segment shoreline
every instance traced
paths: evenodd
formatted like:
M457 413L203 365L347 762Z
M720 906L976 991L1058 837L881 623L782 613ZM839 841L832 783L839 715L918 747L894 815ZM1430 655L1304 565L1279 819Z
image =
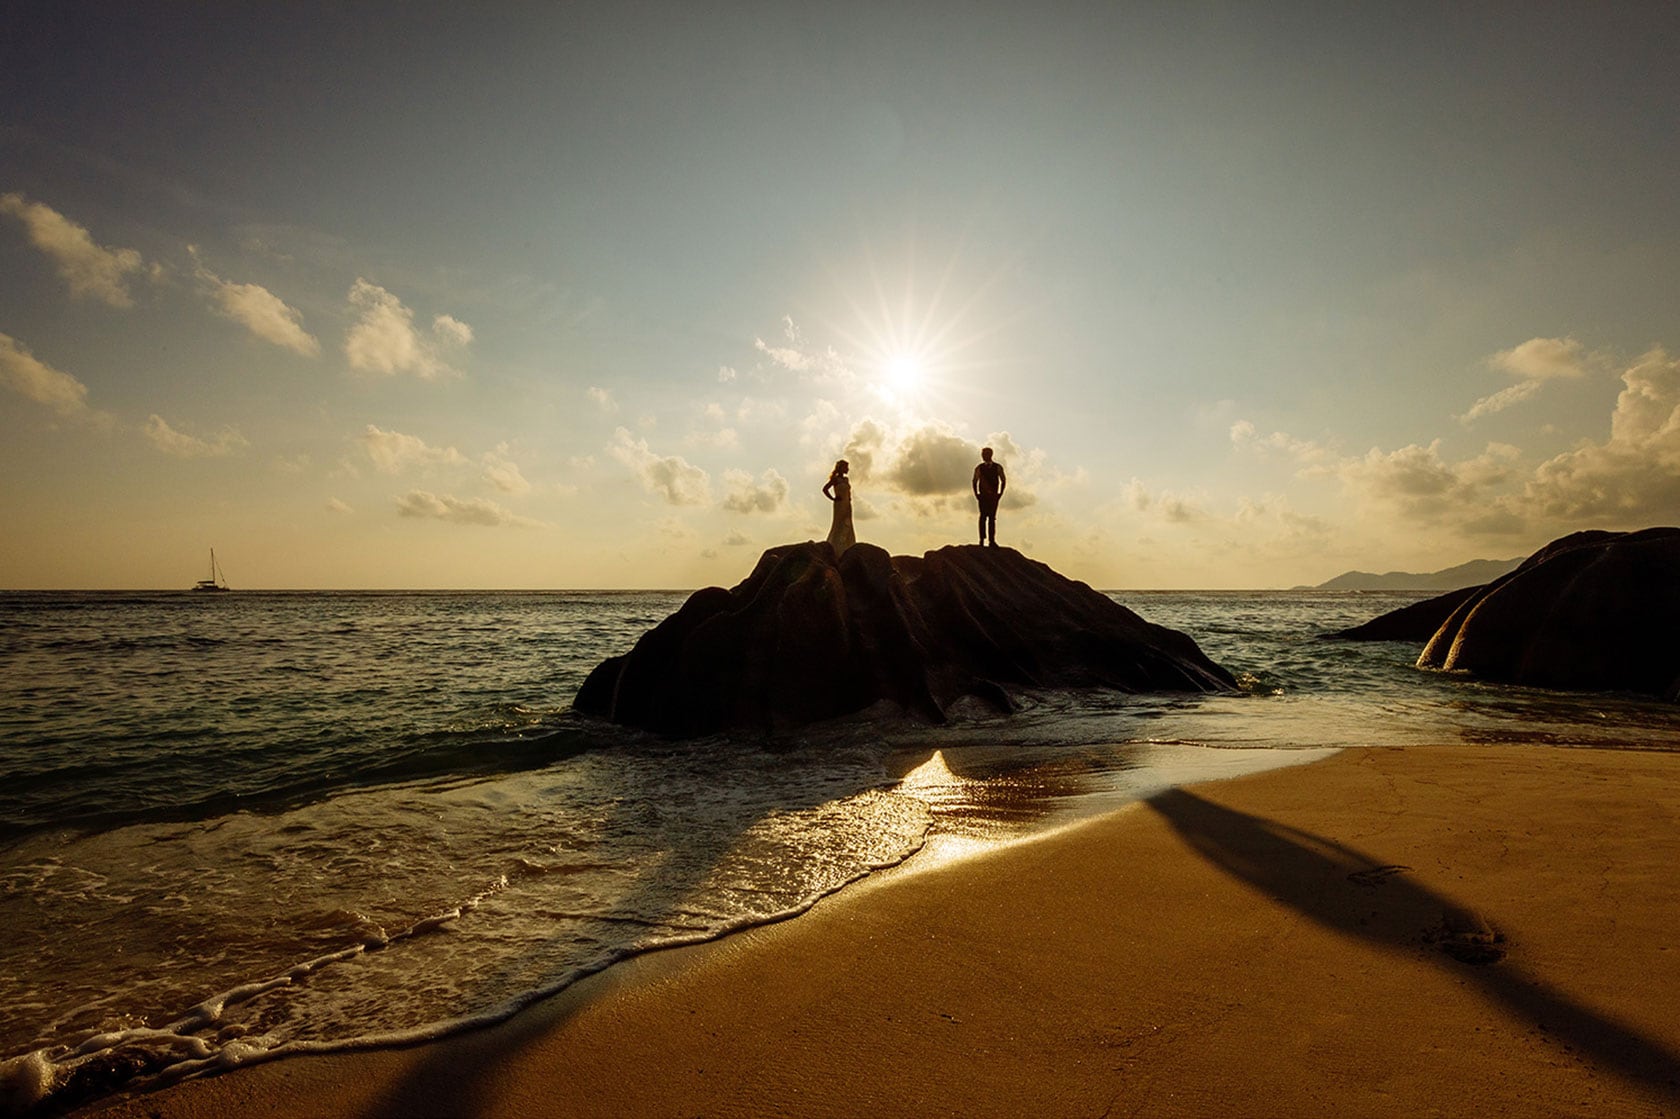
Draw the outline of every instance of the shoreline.
M1037 838L942 863L915 859L824 899L799 918L625 960L496 1026L406 1048L294 1057L91 1104L74 1115L191 1117L215 1115L876 1114L1328 1113L1680 1114L1680 1025L1663 1009L1680 1004L1680 970L1668 942L1680 912L1668 884L1680 844L1680 756L1657 752L1454 746L1346 749L1318 763L1172 790Z

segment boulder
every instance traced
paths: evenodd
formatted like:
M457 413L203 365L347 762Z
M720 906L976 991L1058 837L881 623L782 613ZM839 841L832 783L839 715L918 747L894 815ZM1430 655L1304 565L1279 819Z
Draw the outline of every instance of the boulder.
M1427 642L1462 603L1484 590L1485 586L1473 586L1452 591L1388 612L1359 625L1319 636L1326 640Z
M777 546L765 552L748 579L731 589L713 587L698 591L675 613L642 636L630 653L605 660L592 672L574 699L574 710L671 736L693 736L732 727L776 731L855 712L884 699L932 721L943 721L955 700L970 695L1003 712L1014 710L1011 688L1107 688L1126 692L1231 690L1236 682L1182 633L1152 624L1083 583L1071 580L1007 547L951 546L917 557L891 556L876 545L856 544L837 558L826 541Z
M1667 527L1625 533L1583 532L1553 541L1512 573L1491 583L1455 608L1430 639L1417 662L1420 667L1461 671L1491 680L1557 688L1630 691L1675 699L1680 688L1680 529Z

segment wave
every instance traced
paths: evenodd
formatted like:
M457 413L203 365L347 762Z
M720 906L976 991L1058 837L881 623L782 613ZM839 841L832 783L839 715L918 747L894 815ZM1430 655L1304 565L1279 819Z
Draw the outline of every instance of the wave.
M339 1053L415 1044L498 1024L522 1010L620 962L654 952L714 941L744 930L768 926L802 915L823 899L878 872L904 863L926 846L927 826L896 855L871 864L774 912L725 919L696 931L650 937L627 945L609 948L568 968L553 981L526 989L487 1009L408 1028L384 1030L334 1040L300 1040L266 1044L228 1016L228 1012L272 992L305 983L319 974L373 952L400 951L404 944L446 929L483 900L480 896L420 920L390 936L371 935L360 942L299 962L283 971L235 985L206 998L162 1027L140 1027L96 1033L75 1044L37 1049L0 1062L0 1113L20 1116L47 1110L67 1110L120 1090L146 1090L198 1076L294 1055ZM644 926L651 922L624 920Z
M568 714L557 722L509 735L467 730L421 732L375 755L362 750L358 757L340 752L336 740L306 751L270 743L255 748L259 753L282 752L290 755L286 772L265 778L247 773L245 786L229 787L229 773L214 771L214 762L201 758L182 759L177 773L160 772L157 753L132 753L121 759L79 763L7 774L6 791L0 795L0 844L46 830L99 831L141 823L182 823L210 819L236 812L278 813L342 792L417 781L469 779L540 768L585 752L636 740L640 734ZM88 789L97 790L98 807L86 800ZM130 802L118 807L103 807L113 800Z

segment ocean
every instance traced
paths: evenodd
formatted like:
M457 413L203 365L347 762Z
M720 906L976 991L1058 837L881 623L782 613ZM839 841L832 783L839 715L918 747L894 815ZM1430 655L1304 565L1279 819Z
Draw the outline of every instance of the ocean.
M0 592L0 1109L56 1092L55 1104L285 1053L352 1048L425 1038L492 1021L632 954L789 917L878 869L1015 840L1180 784L1311 761L1346 746L1471 743L1527 748L1680 749L1680 709L1635 697L1516 689L1412 668L1416 645L1317 640L1422 596L1312 592L1114 592L1146 619L1183 630L1243 682L1240 693L1219 696L1027 695L1013 717L964 706L939 727L877 709L773 741L742 734L674 743L573 715L569 701L590 669L675 610L686 593L491 592L77 593Z

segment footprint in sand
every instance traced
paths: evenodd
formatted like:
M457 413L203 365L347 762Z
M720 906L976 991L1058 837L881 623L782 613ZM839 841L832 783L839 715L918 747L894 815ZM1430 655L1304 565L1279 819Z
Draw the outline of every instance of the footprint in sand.
M1453 908L1444 911L1440 925L1425 933L1425 942L1434 944L1451 957L1462 962L1475 965L1483 965L1495 963L1506 955L1505 936L1495 929L1479 914L1472 910Z
M1392 876L1412 870L1409 866L1390 864L1350 873L1346 876L1348 880L1362 886L1374 888L1382 884Z

